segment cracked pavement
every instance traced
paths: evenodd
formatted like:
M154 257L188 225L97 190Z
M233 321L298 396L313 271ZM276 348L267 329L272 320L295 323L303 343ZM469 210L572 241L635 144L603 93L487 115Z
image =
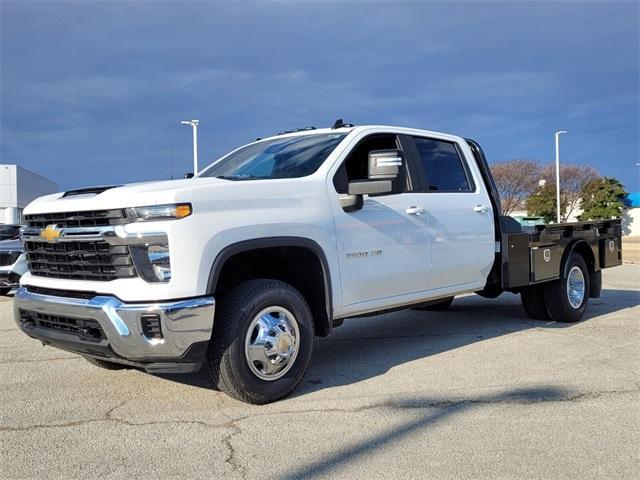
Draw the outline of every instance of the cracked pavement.
M494 301L471 295L456 299L448 312L408 311L346 321L329 339L317 339L309 371L291 398L262 407L241 404L213 390L206 373L155 377L136 370L105 371L93 366L76 355L43 346L17 331L11 315L11 298L0 297L0 470L2 478L261 478L284 479L315 478L632 478L640 471L640 265L626 265L605 271L603 297L591 300L585 321L572 325L533 321L524 315L516 295L504 294Z

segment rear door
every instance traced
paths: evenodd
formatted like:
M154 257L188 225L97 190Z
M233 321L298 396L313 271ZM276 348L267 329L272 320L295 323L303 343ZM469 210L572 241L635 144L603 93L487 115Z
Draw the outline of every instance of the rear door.
M420 174L420 206L425 209L429 227L429 241L431 245L431 274L428 289L435 294L439 290L455 288L461 290L479 288L483 286L493 263L495 248L493 214L490 200L476 165L467 159L473 158L467 144L448 137L441 138L435 137L412 136L412 154Z

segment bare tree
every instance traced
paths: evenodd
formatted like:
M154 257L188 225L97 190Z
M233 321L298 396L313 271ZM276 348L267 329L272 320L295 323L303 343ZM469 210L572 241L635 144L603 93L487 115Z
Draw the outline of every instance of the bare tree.
M524 201L528 197L535 191L541 178L542 167L538 161L531 159L517 159L512 160L496 162L491 165L491 171L495 181L500 196L502 209L504 215L508 215L519 209L524 208Z
M600 175L596 169L588 165L565 164L560 166L561 214L561 221L566 222L573 213L579 206L584 186L591 181L600 178ZM549 183L555 184L555 164L547 164L542 169L541 176Z

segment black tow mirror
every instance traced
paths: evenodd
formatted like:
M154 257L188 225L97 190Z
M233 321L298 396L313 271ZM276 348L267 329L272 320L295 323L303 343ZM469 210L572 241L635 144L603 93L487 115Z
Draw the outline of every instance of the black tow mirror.
M185 173L183 177L185 179L189 179L194 177L194 173L190 172L189 173Z

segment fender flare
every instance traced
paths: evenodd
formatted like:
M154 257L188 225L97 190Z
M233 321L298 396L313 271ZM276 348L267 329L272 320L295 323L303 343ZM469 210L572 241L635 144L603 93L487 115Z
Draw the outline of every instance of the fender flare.
M206 292L211 296L215 292L222 269L227 261L234 256L240 253L267 248L282 247L298 247L308 249L319 259L322 269L325 295L326 331L328 336L332 328L333 312L333 304L331 274L326 256L321 246L315 241L305 237L287 236L279 236L277 237L268 237L245 240L231 244L223 248L218 254L214 260L209 275Z
M564 250L559 273L561 277L565 274L564 270L567 262L570 256L575 250L577 246L584 244L588 248L591 253L593 257L593 271L600 271L599 259L597 254L593 252L593 248L591 244L585 239L576 239L569 244ZM586 257L585 260L587 262L590 260Z
M559 273L559 278L564 278L565 274L566 264L571 255L579 245L584 244L592 254L593 265L589 265L590 258L584 258L589 268L590 289L589 296L591 298L599 298L600 296L602 285L602 274L599 262L599 255L593 252L593 247L586 239L576 239L565 248L564 250Z

